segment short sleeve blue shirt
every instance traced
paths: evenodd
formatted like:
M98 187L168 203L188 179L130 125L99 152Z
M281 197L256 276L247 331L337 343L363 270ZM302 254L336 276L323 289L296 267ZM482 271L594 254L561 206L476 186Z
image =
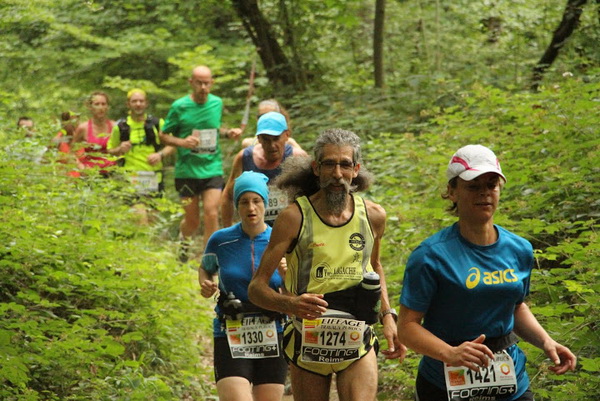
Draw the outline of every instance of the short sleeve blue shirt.
M498 239L494 244L483 246L472 244L461 236L457 223L442 230L424 241L413 251L406 266L400 303L413 310L424 313L423 327L447 343L472 340L484 333L488 338L507 335L514 328L514 308L528 295L531 270L533 266L533 249L529 242L497 225ZM444 389L443 362L424 356L418 369L427 380ZM513 358L518 377L518 394L522 394L528 387L529 380L525 371L525 357L516 345L506 350Z
M254 272L258 267L260 260L269 241L272 229L268 225L266 230L252 240L242 229L241 222L232 226L217 231L209 238L202 260L202 268L210 274L219 274L219 289L222 294L233 292L236 298L244 302L249 302L247 290ZM226 337L218 317L213 320L213 333L215 337ZM270 287L277 290L282 286L282 278L276 270L270 280ZM219 307L215 306L215 312L219 313ZM282 330L279 323L278 330Z

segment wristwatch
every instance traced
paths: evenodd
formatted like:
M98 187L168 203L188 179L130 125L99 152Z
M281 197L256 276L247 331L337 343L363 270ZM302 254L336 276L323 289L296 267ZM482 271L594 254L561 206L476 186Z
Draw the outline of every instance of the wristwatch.
M380 323L383 323L383 319L386 315L390 314L392 315L395 322L397 322L398 318L398 316L396 311L394 308L390 308L388 309L387 309L380 311L379 315L379 319Z

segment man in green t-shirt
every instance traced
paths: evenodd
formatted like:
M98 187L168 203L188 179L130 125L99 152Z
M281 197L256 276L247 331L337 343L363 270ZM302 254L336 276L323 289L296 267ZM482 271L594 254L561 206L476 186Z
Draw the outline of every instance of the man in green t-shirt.
M205 245L212 233L218 229L219 203L221 192L224 185L221 148L219 142L220 133L236 140L241 134L241 128L221 129L222 99L210 93L213 82L211 70L205 66L198 66L193 69L189 82L193 92L177 100L171 106L160 136L162 143L177 147L177 159L175 167L175 187L181 198L184 210L184 217L180 225L181 239L186 243L190 243L200 224L200 197L203 205L204 229L203 237ZM184 246L179 260L187 261L187 250Z

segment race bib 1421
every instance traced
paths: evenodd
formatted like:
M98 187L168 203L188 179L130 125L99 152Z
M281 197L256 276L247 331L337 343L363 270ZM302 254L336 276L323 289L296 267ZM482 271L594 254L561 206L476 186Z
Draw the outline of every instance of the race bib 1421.
M471 370L465 367L451 367L445 365L444 370L445 378L449 401L463 401L494 400L509 396L513 394L517 391L517 386L516 375L513 361L506 351L494 354L494 360L491 360L487 367L483 367L476 371Z

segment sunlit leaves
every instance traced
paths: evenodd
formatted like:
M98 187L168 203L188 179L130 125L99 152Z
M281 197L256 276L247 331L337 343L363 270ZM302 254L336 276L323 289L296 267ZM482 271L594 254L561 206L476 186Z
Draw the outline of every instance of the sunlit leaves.
M51 151L44 155L43 164L27 161L26 154L6 153L8 146L0 153L0 205L3 211L0 228L0 353L0 399L35 399L36 394L44 399L89 399L89 393L98 394L97 399L123 399L127 396L148 399L158 395L164 399L179 399L186 393L202 400L206 394L195 378L205 372L197 361L197 331L208 333L210 307L197 303L194 272L188 268L177 265L168 240L157 241L157 233L168 228L164 225L140 227L130 211L130 195L120 180L96 177L92 171L86 178L73 179L66 176L67 165L60 169L54 163ZM169 215L180 209L163 204ZM6 139L9 146L18 141Z

